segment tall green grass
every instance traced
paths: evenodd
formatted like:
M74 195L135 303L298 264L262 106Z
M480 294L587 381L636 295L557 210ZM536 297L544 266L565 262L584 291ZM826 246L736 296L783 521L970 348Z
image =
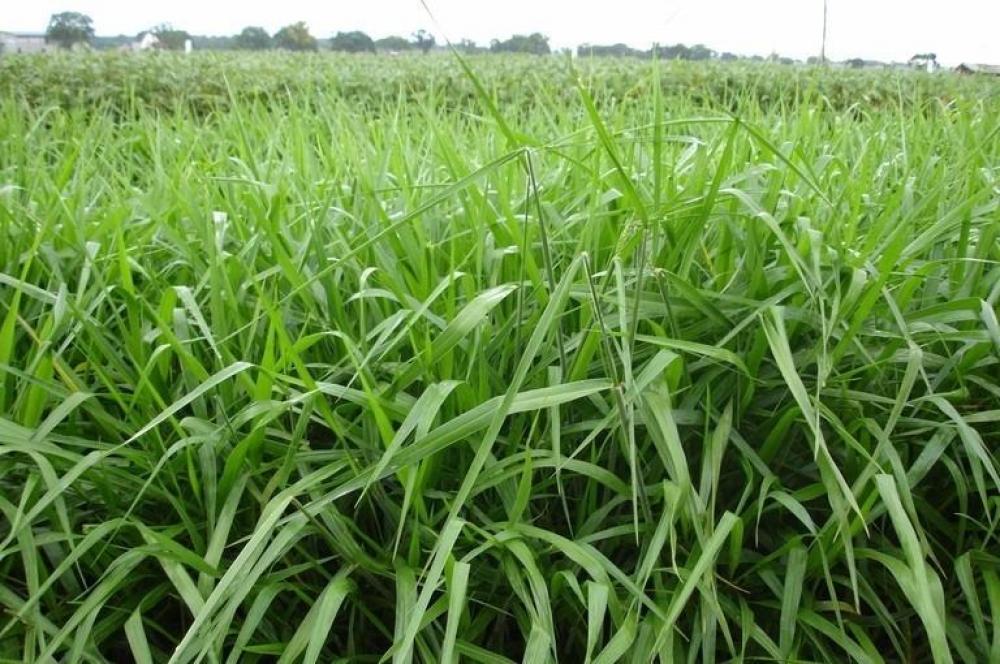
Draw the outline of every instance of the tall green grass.
M1000 101L987 82L887 73L854 78L855 104L825 93L844 73L746 67L739 89L666 85L679 70L696 79L724 69L618 62L595 66L499 58L471 62L472 78L455 61L350 59L363 92L316 84L285 95L247 93L253 77L225 77L225 95L192 105L197 88L180 88L169 105L148 100L133 86L82 102L8 89L0 106L0 655L11 661L407 662L1000 661L1000 323ZM114 60L125 71L235 66L194 60ZM52 75L53 61L21 59L3 65L20 76ZM289 80L322 59L280 59ZM398 85L385 82L391 68L420 73ZM892 90L875 103L864 90Z

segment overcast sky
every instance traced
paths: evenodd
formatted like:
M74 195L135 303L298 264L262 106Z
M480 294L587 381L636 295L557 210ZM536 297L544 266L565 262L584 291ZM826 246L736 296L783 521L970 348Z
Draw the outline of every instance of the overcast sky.
M654 43L703 43L719 51L766 55L773 52L800 58L819 53L823 0L426 0L439 23L434 25L419 0L283 0L279 2L251 2L231 0L171 0L167 3L137 0L0 0L0 30L42 32L51 13L68 10L80 11L93 17L98 35L131 34L165 21L195 34L234 34L246 25L260 25L272 32L282 25L299 20L306 21L314 35L325 38L339 30L363 30L375 37L409 34L420 27L453 40L468 38L484 44L493 38L537 30L549 36L554 47L591 43L624 42L639 48ZM1000 0L829 0L828 55L836 59L862 57L885 60L906 60L916 52L935 51L942 63L953 64L963 61L1000 63Z

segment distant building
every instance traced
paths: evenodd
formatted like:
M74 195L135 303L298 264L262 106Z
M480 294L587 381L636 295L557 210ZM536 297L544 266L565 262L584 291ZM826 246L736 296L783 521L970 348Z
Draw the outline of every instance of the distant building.
M54 50L54 45L47 44L45 35L41 34L22 34L16 33L0 32L0 54L23 53L40 53Z
M908 61L909 67L920 71L931 72L936 71L940 66L937 61L935 53L928 53L915 55Z
M989 75L1000 76L1000 65L981 64L969 63L963 63L954 68L956 72L964 74L985 74Z
M150 32L144 32L139 35L137 39L120 47L121 51L137 52L146 51L160 48L161 44L157 36Z

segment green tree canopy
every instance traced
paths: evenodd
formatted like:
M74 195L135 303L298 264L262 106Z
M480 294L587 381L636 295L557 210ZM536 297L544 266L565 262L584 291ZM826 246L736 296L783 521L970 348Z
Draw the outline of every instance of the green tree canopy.
M413 34L413 44L425 54L436 45L436 38L425 30L421 29Z
M348 32L339 32L330 39L330 49L334 51L350 52L354 53L367 52L375 53L375 43L370 36L363 32L359 31L350 31Z
M256 26L247 26L234 38L234 44L235 48L245 50L265 50L271 47L272 43L272 39L268 33L264 28Z
M236 36L224 35L191 35L193 49L199 51L205 50L218 51L231 50L237 48L236 43Z
M296 51L308 51L317 49L317 40L311 35L304 21L300 21L281 28L274 36L274 44L279 48Z
M634 49L623 43L619 43L611 45L598 45L584 44L577 47L577 55L583 57L589 56L596 57L624 57L629 56L636 57L643 57L647 55L646 52Z
M548 38L540 33L533 33L529 35L514 35L510 38L502 41L498 40L493 40L489 49L493 52L527 53L539 55L549 54L551 51Z
M175 28L168 23L163 23L153 28L151 32L156 36L159 41L161 48L168 50L183 50L185 42L190 38L189 32Z
M77 12L60 12L52 15L46 31L46 41L57 45L63 48L70 48L77 43L89 43L94 36L93 20L87 15Z
M716 52L703 44L696 44L690 48L690 59L695 60L706 60L716 58Z
M459 41L455 46L456 49L465 53L478 53L487 50L486 48L478 45L473 40L465 38Z
M377 51L387 52L394 51L406 51L412 49L414 45L410 41L403 37L399 36L390 36L375 40L374 44Z
M691 48L684 44L680 43L672 45L659 45L654 48L659 59L681 59L685 60L690 59Z

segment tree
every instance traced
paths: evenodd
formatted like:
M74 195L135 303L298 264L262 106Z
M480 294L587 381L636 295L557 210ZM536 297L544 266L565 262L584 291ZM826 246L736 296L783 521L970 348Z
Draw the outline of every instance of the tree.
M470 54L482 52L486 50L485 48L478 45L471 39L461 39L455 46L456 49L464 53Z
M716 52L702 44L697 44L690 48L688 57L692 60L705 60L712 59L716 56Z
M589 56L592 57L640 57L647 54L621 43L611 45L596 45L586 44L578 46L577 51L577 55L581 57Z
M427 54L436 44L436 38L425 30L421 29L413 34L413 41L416 47L421 50L422 53Z
M168 23L164 23L153 28L150 32L156 36L159 42L161 48L168 50L175 50L179 51L184 50L184 44L191 37L186 31L175 28Z
M374 44L377 51L388 52L397 52L410 50L414 46L411 42L405 38L400 36L389 36L375 41Z
M676 44L672 45L656 46L656 52L659 59L680 59L684 60L691 59L691 49L687 46L683 44Z
M495 40L491 43L490 50L494 52L528 53L538 55L545 55L551 52L547 37L539 33L533 33L530 35L514 35L505 41Z
M67 49L71 48L76 44L88 44L94 36L93 20L88 16L77 12L63 12L52 15L46 31L46 41Z
M939 68L936 53L930 52L925 53L917 53L909 61L910 66L925 71L933 71Z
M234 38L234 45L236 49L251 50L265 50L271 48L272 40L269 34L262 27L254 26L247 26Z
M317 41L309 32L308 28L303 21L300 21L282 28L274 35L274 43L279 48L295 51L308 51L317 49Z
M368 52L375 53L375 42L366 33L359 31L352 31L348 32L339 32L330 39L330 49L334 51L340 51L354 53Z

